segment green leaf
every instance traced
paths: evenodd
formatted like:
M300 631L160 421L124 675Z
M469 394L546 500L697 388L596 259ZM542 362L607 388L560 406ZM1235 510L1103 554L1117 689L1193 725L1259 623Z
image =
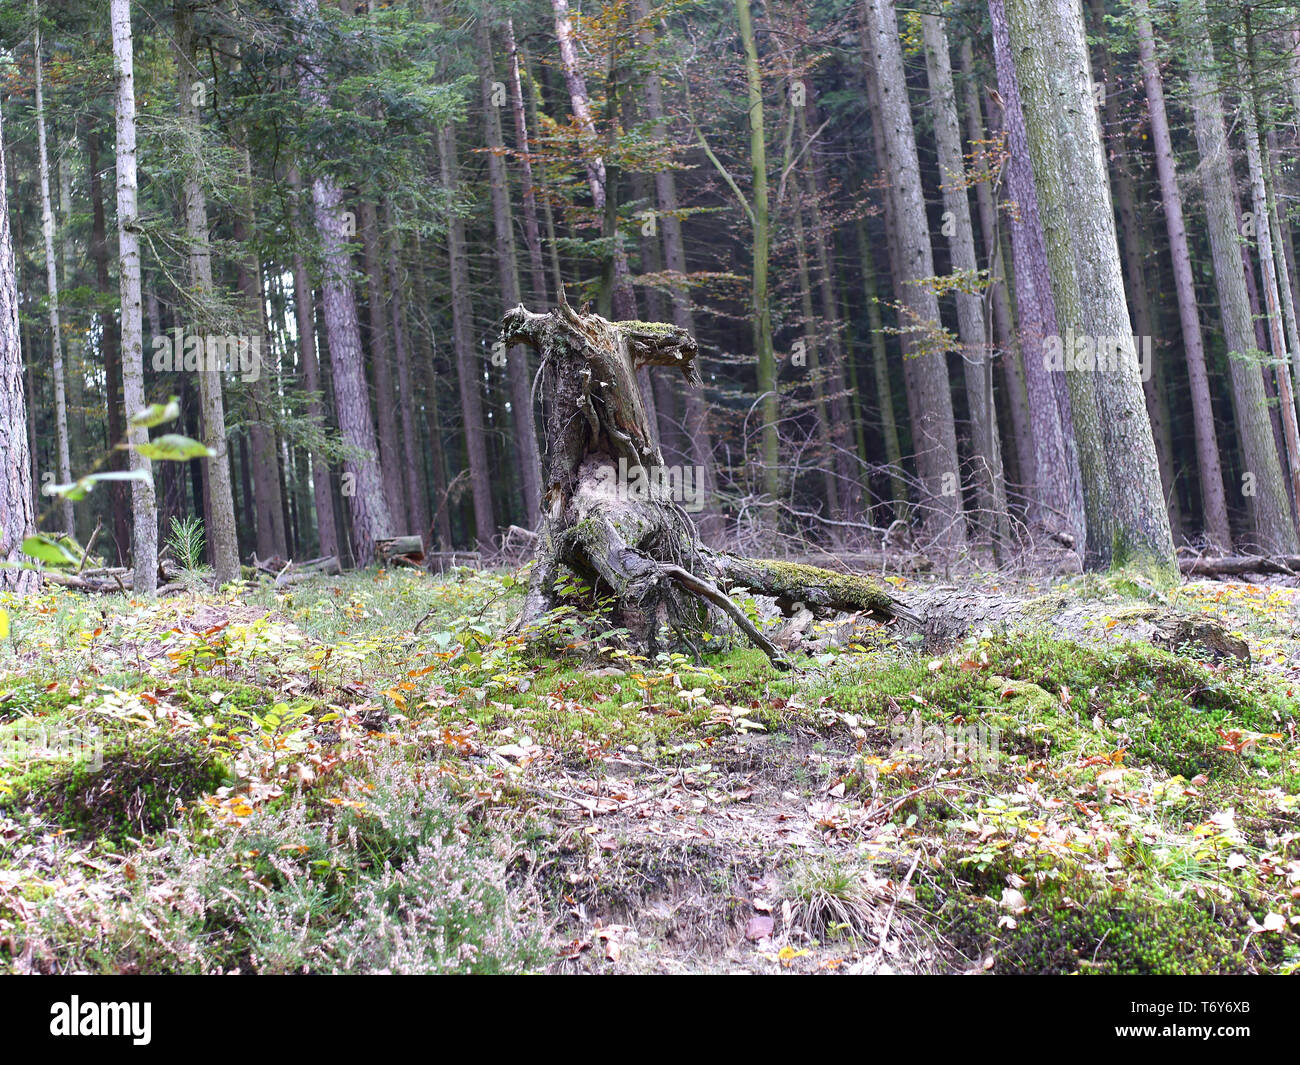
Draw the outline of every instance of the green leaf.
M42 487L43 494L50 496L59 496L74 502L84 499L92 490L95 484L101 481L129 481L138 480L152 483L152 478L148 471L141 468L127 471L111 471L87 475L70 484L52 484Z
M62 543L44 535L38 534L24 539L21 546L22 552L28 556L55 566L77 566L82 559Z
M155 403L133 415L130 419L130 425L134 427L151 428L169 421L177 419L180 415L181 411L178 397L174 396L165 404Z
M174 434L167 434L147 443L135 445L135 450L144 457L157 461L186 461L190 459L215 456L216 452L192 438Z

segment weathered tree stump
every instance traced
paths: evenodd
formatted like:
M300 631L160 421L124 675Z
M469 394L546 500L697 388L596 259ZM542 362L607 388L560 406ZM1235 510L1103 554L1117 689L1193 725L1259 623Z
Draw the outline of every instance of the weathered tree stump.
M562 564L615 599L616 621L642 649L655 654L665 629L689 645L691 634L709 630L711 611L721 611L783 670L791 666L787 659L747 617L728 594L738 586L775 599L785 614L796 612L800 603L819 616L839 611L867 611L883 619L898 617L919 621L886 587L869 579L796 564L748 559L707 549L679 497L682 471L668 470L651 431L635 375L644 366L675 366L693 387L701 386L695 338L670 324L608 321L596 314L580 315L562 300L557 310L539 315L519 306L505 314L501 338L507 347L527 343L539 353L544 422L542 513L530 586L517 625L524 629L542 620L555 605L557 572Z

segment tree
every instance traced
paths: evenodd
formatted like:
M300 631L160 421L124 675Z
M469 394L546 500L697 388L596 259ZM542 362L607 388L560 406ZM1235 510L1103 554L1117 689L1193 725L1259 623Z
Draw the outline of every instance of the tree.
M1204 347L1175 158L1147 0L1134 0L1134 13L1155 158L1174 273L1175 291L1189 379L1205 535L1211 544L1227 552L1232 543Z
M27 407L24 389L18 310L19 301L13 245L10 228L2 110L0 113L0 449L6 457L6 476L0 479L0 564L0 589L11 592L28 592L39 586L39 576L34 570L21 568L23 539L35 532L34 500L27 430Z
M202 148L202 135L194 86L199 79L195 59L195 43L192 5L186 0L178 0L173 9L175 30L174 51L177 70L179 112L190 155L185 161L182 211L187 240L188 271L192 308L202 316L209 316L214 293L206 195L201 182L198 162ZM201 367L197 375L202 438L212 455L204 460L207 471L207 521L206 538L213 557L215 579L219 585L239 580L240 571L221 372L213 367Z
M347 238L348 227L340 185L318 164L311 180L313 206L322 264L322 302L332 374L336 414L341 434L350 451L344 462L343 493L349 504L356 559L363 566L373 558L375 543L389 534L391 523L384 490L364 368L360 332ZM297 79L304 100L310 107L325 108L328 103L319 59L307 48L298 60ZM318 13L317 0L294 0L294 16L309 41Z
M140 221L137 206L136 123L132 33L130 18L130 0L111 0L111 22L116 86L116 137L119 282L121 297L121 340L123 379L123 401L129 418L145 409L140 243L139 238ZM128 421L131 471L143 471L144 476L132 481L132 561L134 569L133 594L151 598L157 590L157 511L150 460L137 449L148 440L148 429Z
M1011 30L1021 40L1015 63L1020 79L1036 185L1043 205L1053 290L1065 334L1060 339L1063 356L1102 346L1107 355L1092 371L1089 358L1073 370L1066 368L1089 516L1088 545L1090 562L1099 566L1128 563L1155 570L1173 569L1176 561L1132 334L1079 0L1010 0L1007 9Z
M888 169L893 181L887 194L893 197L895 222L894 231L899 247L899 299L908 320L902 323L905 351L904 368L912 422L913 445L922 487L922 504L929 538L949 552L964 547L966 540L959 487L959 462L946 360L946 342L935 334L941 330L937 296L931 282L935 274L915 141L893 0L866 0L869 60L877 80L879 113Z

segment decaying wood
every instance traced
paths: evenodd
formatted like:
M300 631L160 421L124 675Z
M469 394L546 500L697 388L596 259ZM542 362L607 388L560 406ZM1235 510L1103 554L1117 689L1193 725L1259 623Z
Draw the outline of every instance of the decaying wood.
M676 368L694 388L700 386L696 342L685 330L662 323L611 322L597 315L579 315L562 298L557 310L539 315L519 306L506 314L501 337L507 348L524 342L539 353L544 420L543 505L529 590L517 626L526 629L539 623L556 604L555 583L563 565L614 598L616 620L639 646L654 654L664 629L689 644L691 634L709 630L711 610L721 611L783 670L791 663L750 621L732 597L737 590L772 597L787 615L804 608L819 616L839 611L867 611L882 619L918 619L887 587L867 578L791 563L749 559L711 550L701 543L696 526L675 495L682 482L667 469L650 427L636 375L645 366Z
M420 535L406 535L397 537L376 540L375 548L376 558L383 565L406 565L418 568L425 558L424 543Z
M1201 576L1206 577L1233 576L1251 573L1278 574L1294 576L1300 574L1300 555L1281 555L1277 556L1235 556L1182 558L1179 563L1181 572L1187 576Z

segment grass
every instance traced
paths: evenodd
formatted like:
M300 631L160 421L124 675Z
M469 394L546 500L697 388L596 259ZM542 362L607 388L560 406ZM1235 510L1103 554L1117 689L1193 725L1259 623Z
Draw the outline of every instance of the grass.
M1050 595L1096 607L1102 639L1073 642L1034 630L970 637L937 658L876 628L778 675L760 652L716 638L704 656L636 656L578 610L559 616L541 646L506 632L523 590L518 575L463 570L437 578L399 571L314 579L291 590L188 596L151 605L58 592L6 604L13 622L0 662L0 729L98 730L103 767L11 743L0 758L0 950L14 969L117 971L497 971L849 966L878 963L886 919L895 967L1033 972L1293 971L1299 959L1292 898L1300 852L1294 821L1300 788L1296 687L1283 668L1299 634L1264 594L1154 588L1126 577L1058 582ZM1239 622L1260 667L1208 663L1106 635L1108 623L1156 597ZM772 942L744 938L751 912L773 914Z

